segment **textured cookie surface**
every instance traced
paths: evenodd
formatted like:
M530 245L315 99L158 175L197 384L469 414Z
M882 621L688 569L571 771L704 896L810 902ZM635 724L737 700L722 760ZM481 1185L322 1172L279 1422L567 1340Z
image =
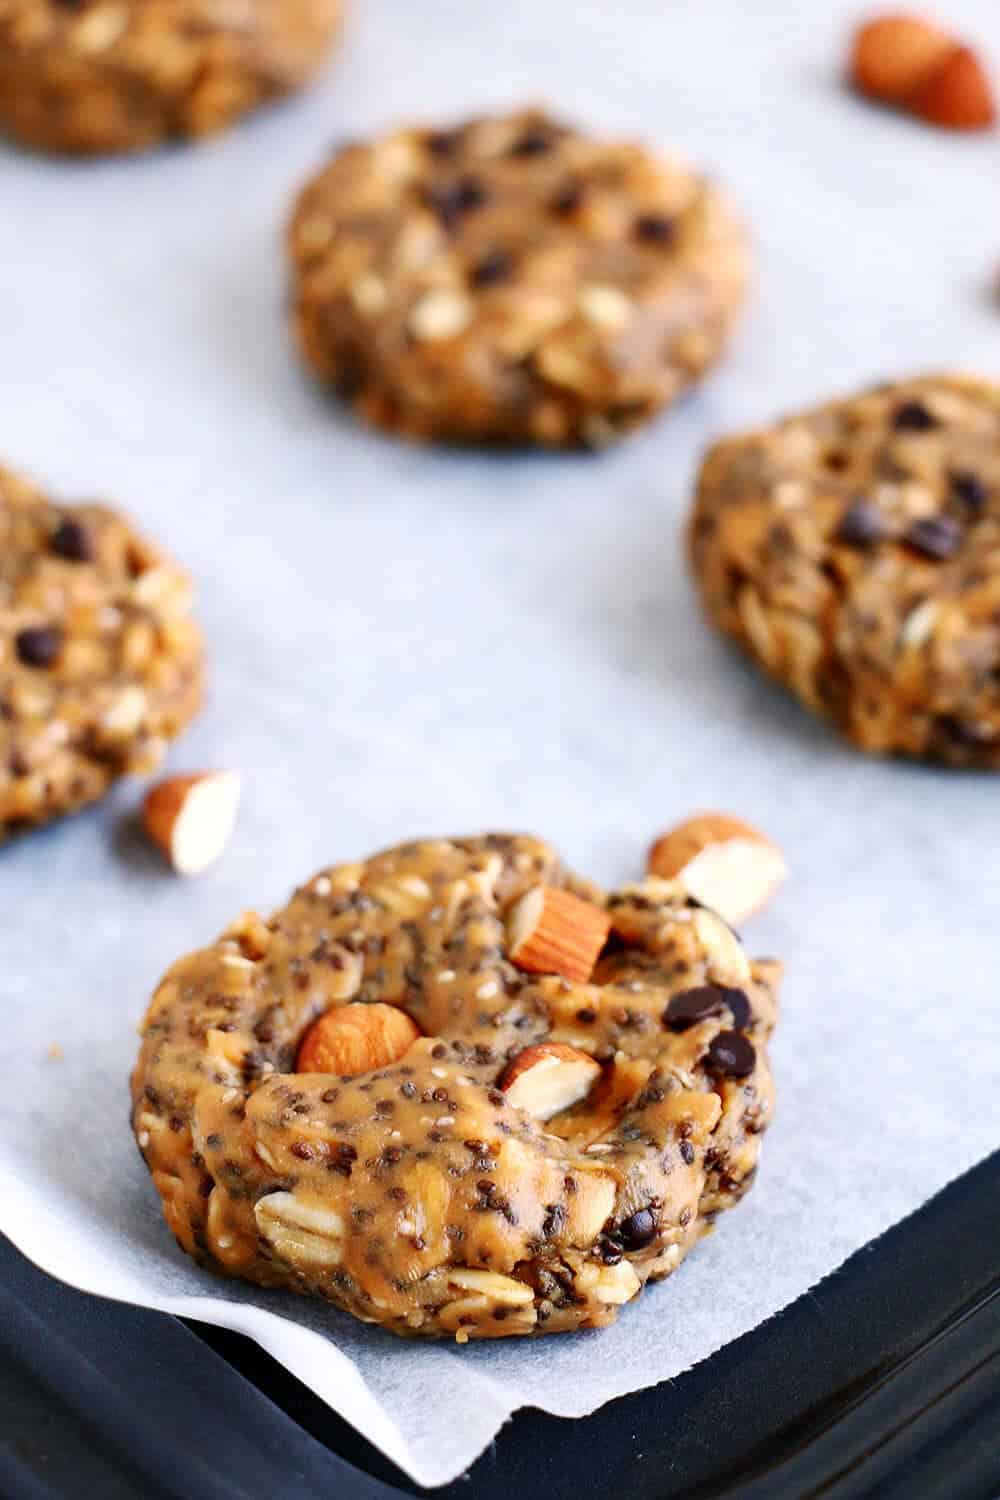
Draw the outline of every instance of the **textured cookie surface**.
M936 758L952 764L1000 768L1000 387L972 377L940 376L888 385L781 422L772 428L719 443L705 456L689 535L693 564L709 617L812 709L831 718L864 750Z
M246 914L218 943L179 961L165 976L148 1010L132 1085L134 1130L174 1233L185 1251L216 1271L321 1297L400 1334L467 1337L542 1333L606 1325L646 1282L672 1273L719 1211L735 1203L751 1183L773 1101L765 1046L775 1018L778 964L748 962L732 931L672 882L650 879L608 895L564 871L551 847L529 836L495 836L411 844L317 875L269 920ZM611 934L588 983L519 970L511 961L510 914L517 899L538 886L568 890L603 912ZM349 1076L295 1071L303 1036L317 1017L337 1007L357 1013L371 1005L401 1007L422 1032L392 1064ZM541 1121L507 1098L505 1079L530 1047L558 1042L591 1056L601 1067L589 1096Z
M196 712L202 691L202 650L200 636L190 617L190 588L185 575L113 512L99 505L65 506L53 503L31 484L0 468L0 839L96 800L122 773L154 769L166 743Z
M368 420L415 438L599 446L623 434L671 400L715 361L743 296L746 265L744 238L723 197L686 168L632 145L591 140L532 110L506 117L474 120L449 130L403 129L373 144L343 148L300 195L289 230L296 332L305 359L319 377L339 388Z
M0 0L0 125L28 144L59 152L110 152L142 149L172 137L198 137L218 131L249 110L300 85L316 70L338 25L342 0L67 0Z

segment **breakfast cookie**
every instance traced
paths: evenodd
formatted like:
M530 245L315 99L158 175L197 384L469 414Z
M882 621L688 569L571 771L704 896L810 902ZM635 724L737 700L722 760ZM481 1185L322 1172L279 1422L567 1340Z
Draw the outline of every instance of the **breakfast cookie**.
M610 894L564 871L551 847L529 836L494 835L413 843L317 875L271 918L245 913L218 942L177 962L163 979L145 1016L140 1056L132 1078L133 1128L178 1243L198 1261L219 1272L316 1296L400 1334L470 1338L564 1331L609 1324L646 1282L671 1274L714 1219L750 1187L773 1099L767 1056L781 966L771 960L749 962L731 929L674 881L649 878Z
M93 802L123 773L154 769L166 743L188 723L200 704L203 656L200 636L189 615L190 591L186 576L132 529L126 519L99 505L64 506L47 499L34 485L0 468L0 839Z
M201 137L222 129L253 108L298 87L317 69L338 25L343 0L112 0L0 0L0 126L27 144L58 152L93 153L140 150L174 137Z
M591 140L534 110L472 121L447 129L401 129L373 144L344 146L300 194L287 239L293 268L295 329L304 358L318 377L340 389L364 418L412 438L570 446L607 444L645 421L706 371L718 357L744 295L747 255L744 236L722 193L686 167L635 145Z
M959 765L1000 768L1000 387L972 377L944 375L878 387L855 398L823 406L764 430L717 443L704 459L689 533L693 565L709 617L811 708L830 718L864 750L928 757Z

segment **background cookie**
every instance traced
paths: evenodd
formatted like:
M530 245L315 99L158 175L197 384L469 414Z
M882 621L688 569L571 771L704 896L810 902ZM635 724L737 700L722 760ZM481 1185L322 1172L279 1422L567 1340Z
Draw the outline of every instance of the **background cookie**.
M267 921L248 913L215 945L182 959L166 974L148 1010L133 1085L133 1127L181 1248L217 1271L318 1296L402 1334L495 1337L603 1326L641 1287L672 1272L719 1212L737 1202L752 1181L773 1098L765 1046L774 1022L780 965L750 962L722 919L688 899L680 882L650 879L608 895L564 872L552 848L534 838L499 835L409 844L317 876Z
M290 226L295 328L304 357L320 378L339 387L367 420L414 437L572 445L607 443L646 420L715 362L744 293L746 255L742 234L722 195L686 168L631 144L593 141L532 110L505 117L474 120L448 130L404 129L370 145L348 146L303 190Z
M342 0L248 0L229 6L200 0L10 0L0 10L0 124L25 143L56 151L89 153L139 150L171 137L206 135L224 128L253 107L299 86L316 70L339 23Z
M830 717L863 749L939 758L951 763L1000 768L1000 387L969 377L939 376L882 386L851 400L834 402L760 432L721 442L709 451L701 472L690 535L692 562L710 618L810 707Z
M96 505L67 507L54 504L27 482L0 468L0 839L96 800L122 773L154 769L168 740L183 728L199 707L202 682L202 648L199 634L189 615L190 591L186 576L112 511Z

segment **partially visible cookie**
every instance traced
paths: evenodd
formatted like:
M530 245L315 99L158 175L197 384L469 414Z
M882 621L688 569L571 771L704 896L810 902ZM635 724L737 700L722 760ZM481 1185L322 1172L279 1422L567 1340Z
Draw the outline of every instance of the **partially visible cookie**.
M303 356L315 373L350 397L358 413L375 424L418 439L600 446L641 424L705 372L718 357L744 295L747 255L743 233L721 192L686 167L632 144L591 140L535 110L475 120L447 129L401 129L372 144L347 146L306 186L297 203L287 236L294 277L294 323Z
M717 443L705 456L689 535L693 564L709 617L813 710L830 717L861 748L1000 769L1000 386L972 377L942 375L910 380L817 408L764 430Z
M167 741L185 726L199 707L202 687L201 637L190 616L190 589L186 576L117 514L97 504L71 507L54 504L28 482L0 468L0 839L97 800L122 773L155 769Z
M174 137L201 137L222 129L253 108L301 85L317 69L339 24L343 0L0 0L0 126L25 143L55 152L94 153L140 150Z

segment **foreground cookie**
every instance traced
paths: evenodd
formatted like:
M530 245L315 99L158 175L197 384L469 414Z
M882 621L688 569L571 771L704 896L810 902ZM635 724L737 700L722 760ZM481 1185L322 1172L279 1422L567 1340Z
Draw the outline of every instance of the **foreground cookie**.
M707 454L701 474L691 529L691 556L709 616L812 709L830 717L863 749L937 758L953 764L1000 768L1000 387L973 378L941 376L884 386L848 401L832 403L757 433L719 443Z
M0 125L25 142L51 151L90 153L140 150L173 137L200 137L222 129L251 109L300 85L318 68L340 19L341 0L243 0L238 6L195 0L5 0L0 5Z
M403 129L372 145L348 146L308 185L299 198L289 232L297 336L305 359L320 378L340 388L367 420L415 438L571 445L607 443L648 419L716 361L744 292L746 256L742 234L721 194L685 168L633 145L589 140L534 111L475 121L447 130Z
M269 920L246 914L217 944L178 961L162 981L145 1018L141 1053L132 1080L134 1130L174 1233L187 1253L217 1271L318 1296L401 1334L467 1337L552 1332L608 1324L645 1283L671 1273L717 1215L748 1189L773 1103L765 1046L774 1021L779 966L749 962L729 928L672 882L650 878L609 895L563 871L551 847L526 836L415 843L320 874Z
M96 800L122 773L154 769L168 740L182 729L199 707L202 679L201 638L189 615L190 591L185 575L138 535L125 519L98 505L71 507L54 504L27 482L0 468L0 839Z

